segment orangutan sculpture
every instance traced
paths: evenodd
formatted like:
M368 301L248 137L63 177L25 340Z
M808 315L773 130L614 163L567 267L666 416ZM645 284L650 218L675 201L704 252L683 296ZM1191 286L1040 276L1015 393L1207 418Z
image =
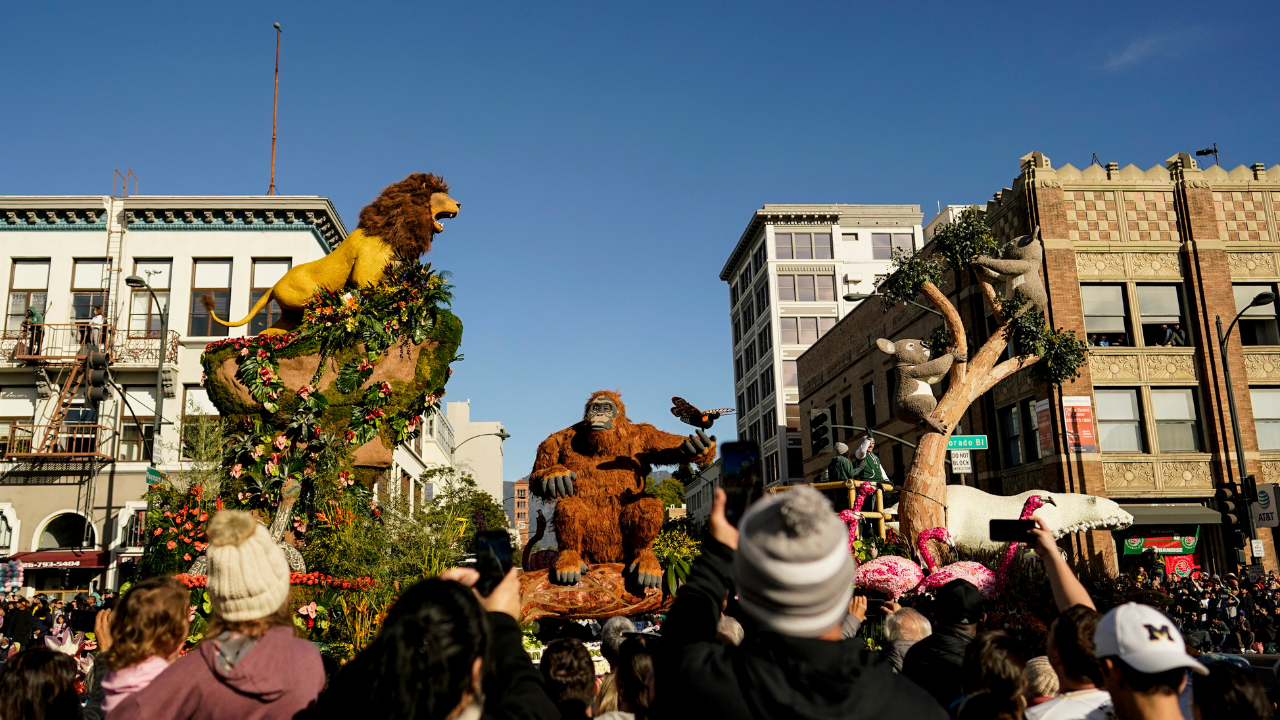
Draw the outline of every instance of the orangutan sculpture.
M360 287L381 282L386 264L396 258L416 259L430 250L434 235L444 229L438 220L457 216L461 205L448 196L448 188L443 179L431 174L415 173L383 190L381 195L361 211L357 228L332 252L320 259L293 267L252 307L246 317L236 322L224 321L212 313L212 298L202 299L213 320L223 326L234 327L246 324L273 299L283 311L279 322L259 334L278 334L293 330L300 323L304 305L320 289L339 290L345 287Z
M590 563L625 563L628 575L641 587L658 587L663 571L651 547L662 525L664 510L660 499L642 495L652 465L668 465L690 462L706 465L715 459L715 439L701 431L686 437L660 431L648 424L631 424L618 393L601 390L593 394L586 404L582 421L547 438L540 444L529 482L532 493L556 502L553 521L560 552L550 573L551 581L563 585L576 584Z

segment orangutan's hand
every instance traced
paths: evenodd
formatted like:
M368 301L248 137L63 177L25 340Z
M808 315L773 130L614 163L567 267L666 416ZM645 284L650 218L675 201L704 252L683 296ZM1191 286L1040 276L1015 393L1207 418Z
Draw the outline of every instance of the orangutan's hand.
M543 495L547 500L572 496L576 494L575 484L577 479L576 473L571 471L565 471L560 473L543 477L542 481Z
M691 459L702 455L710 449L714 447L716 440L715 436L708 437L702 429L698 429L695 434L689 435L687 440L681 445L681 449L687 457Z

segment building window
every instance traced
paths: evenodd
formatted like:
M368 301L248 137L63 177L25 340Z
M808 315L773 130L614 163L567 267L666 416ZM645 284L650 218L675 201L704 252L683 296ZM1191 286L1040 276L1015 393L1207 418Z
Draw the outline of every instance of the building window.
M775 233L776 259L797 259L801 260L820 259L832 259L832 245L830 233Z
M803 450L799 447L787 447L787 469L789 478L803 478Z
M229 320L228 315L231 292L231 276L232 264L230 260L195 260L193 264L193 275L190 307L189 336L227 336L229 328L216 323L211 319L207 306L211 305L214 312L225 320Z
M834 300L834 276L826 275L779 275L778 280L779 301L790 301L809 302Z
M760 387L760 393L762 400L774 394L775 390L775 380L773 372L773 365L770 363L763 368L759 377Z
M753 304L749 302L745 302L740 310L742 322L742 330L744 336L749 334L751 328L754 324L756 319L755 310Z
M200 424L202 418L210 418L216 421L220 415L217 409L208 398L208 394L205 388L194 385L185 385L183 391L184 395L181 412L182 422L182 450L184 458L191 458L194 447L193 443L199 443L203 444L209 442L210 437L201 437ZM125 422L131 422L131 418L127 418Z
M734 345L736 345L742 340L742 327L740 318L736 315L732 318L733 338Z
M1201 452L1200 434L1198 428L1198 411L1194 391L1189 388L1157 389L1152 388L1151 393L1152 410L1156 427L1157 445L1160 452Z
M853 426L852 396L846 395L840 399L841 414L840 416L841 420L840 424L848 426ZM834 434L838 436L842 435L847 442L855 431L845 428L842 433L838 432Z
M766 440L774 438L777 434L777 417L776 408L763 413L761 417L762 439Z
M893 251L897 250L907 254L913 253L914 247L912 234L872 233L872 258L878 260L891 260L893 256Z
M1280 387L1252 387L1250 391L1251 401L1259 449L1265 451L1280 450Z
M764 468L764 480L767 485L778 481L778 453L774 452L766 456Z
M762 242L756 249L753 256L754 271L758 273L766 267L767 261L767 251L765 242Z
M291 268L291 259L253 259L249 308L254 307L261 297L273 287ZM250 320L249 335L256 335L280 320L282 310L274 298Z
M1095 389L1095 398L1097 405L1099 446L1103 452L1145 452L1141 416L1139 409L1136 389Z
M811 344L815 342L833 328L837 319L833 317L803 317L799 318L780 318L782 344Z
M1263 345L1280 345L1280 330L1277 326L1277 302L1261 306L1245 309L1259 293L1272 292L1275 288L1269 285L1233 285L1237 313L1244 309L1244 313L1239 322L1239 334L1242 345L1250 346Z
M12 426L16 424L32 425L38 400L37 388L33 386L7 386L0 389L0 457L6 452L13 435ZM30 433L24 433L21 440L29 443L31 438Z
M1148 347L1167 346L1174 347L1191 345L1188 329L1185 324L1180 288L1175 285L1139 285L1135 286L1142 330L1143 344Z
M161 309L152 298L150 293L145 288L132 290L130 298L129 332L141 334L145 337L158 337L161 326ZM154 292L157 300L168 306L172 259L156 259L152 260L134 260L134 274L146 280Z
M755 297L756 313L761 316L766 315L769 309L769 288L767 283L764 283L757 289Z
M769 356L772 351L771 324L766 323L759 334L756 339L756 345L757 353L761 359Z
M741 380L744 374L743 359L741 355L740 355L735 358L734 364L735 378L735 383Z
M873 427L877 425L876 395L873 381L868 381L863 384L862 391L866 426Z
M47 306L49 267L49 259L40 260L14 260L11 276L6 330L12 332L21 331L21 325L25 319L25 314L29 307L35 307L38 312L43 314Z
M1038 459L1038 438L1036 434L1034 399L1018 402L997 410L997 419L1000 435L1002 461L1005 468L1014 467Z
M88 325L95 315L102 315L105 323L105 314L108 307L108 296L107 287L110 264L109 259L75 259L74 264L71 293L71 320L74 325Z
M747 404L746 408L748 411L754 409L759 403L758 383L754 380L747 384L746 389L746 400Z
M798 388L798 373L796 361L788 360L782 361L783 383L783 388Z
M748 372L754 368L757 360L756 349L754 343L748 343L745 348L743 355L743 366L744 372Z
M151 386L126 386L123 388L127 405L120 414L119 438L117 453L117 460L128 462L137 462L151 460L150 449L152 444L155 401L155 388ZM139 423L142 427L139 432Z
M1111 285L1089 284L1081 286L1081 294L1087 340L1089 346L1129 346L1133 344L1129 341L1123 285Z
M746 413L745 394L742 392L738 392L736 399L736 407L738 416L741 418Z

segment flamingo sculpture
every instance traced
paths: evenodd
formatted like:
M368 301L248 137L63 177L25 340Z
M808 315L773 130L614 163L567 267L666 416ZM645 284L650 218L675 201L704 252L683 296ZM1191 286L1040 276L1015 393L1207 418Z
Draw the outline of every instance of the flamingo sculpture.
M884 593L894 602L903 594L917 588L921 583L925 576L919 565L909 559L894 555L885 555L859 565L855 577L855 585ZM941 539L937 532L946 533L945 528L936 528L921 532L917 539L917 549L929 564L930 572L936 568L936 563L927 549L927 542L931 539Z
M920 553L930 571L929 575L922 580L916 591L930 593L955 579L963 579L977 587L983 597L989 599L995 596L1007 580L1009 570L1020 543L1011 543L1002 560L998 571L994 572L982 564L972 561L961 561L939 568L927 547L927 540L939 540L953 545L951 536L945 528L933 528L920 533L918 540ZM1035 511L1047 503L1056 505L1051 497L1046 500L1046 496L1032 495L1026 500L1019 519L1025 520L1030 519Z
M859 530L858 525L861 518L860 513L867 497L875 492L875 485L869 481L859 486L852 509L840 511L838 518L849 526L848 539L851 553L854 552L854 543L858 538Z

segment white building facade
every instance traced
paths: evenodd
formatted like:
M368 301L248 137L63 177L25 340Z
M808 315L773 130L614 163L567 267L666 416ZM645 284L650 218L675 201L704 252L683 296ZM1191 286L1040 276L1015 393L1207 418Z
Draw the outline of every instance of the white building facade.
M156 449L160 469L174 478L185 469L179 442L182 419L187 414L216 414L203 389L200 356L209 341L253 334L275 322L279 310L272 304L245 326L229 329L211 322L202 298L209 297L218 316L238 320L290 267L322 257L343 240L347 231L329 199L297 196L133 196L0 196L0 273L4 273L6 319L0 341L0 558L19 557L26 567L25 592L65 593L117 586L121 568L141 555L139 514L145 510L146 471L160 374L162 388L161 433ZM389 477L416 479L427 466L451 461L448 420L438 415L426 437L397 449ZM113 361L109 373L122 391L94 404L74 378L88 353L108 347ZM160 309L147 292L126 286L125 276L143 276L169 310L168 330L162 334ZM30 307L45 317L38 337L22 325Z
M470 473L481 490L490 494L496 503L503 504L505 499L503 492L503 445L506 433L503 424L498 421L472 421L470 400L445 403L447 420L456 434L455 450L452 457L452 465Z
M752 216L719 276L729 284L738 438L756 441L761 447L767 485L803 477L796 359L861 300L845 300L847 294L873 294L876 283L887 274L893 250L913 251L922 246L922 215L918 205L766 205Z

